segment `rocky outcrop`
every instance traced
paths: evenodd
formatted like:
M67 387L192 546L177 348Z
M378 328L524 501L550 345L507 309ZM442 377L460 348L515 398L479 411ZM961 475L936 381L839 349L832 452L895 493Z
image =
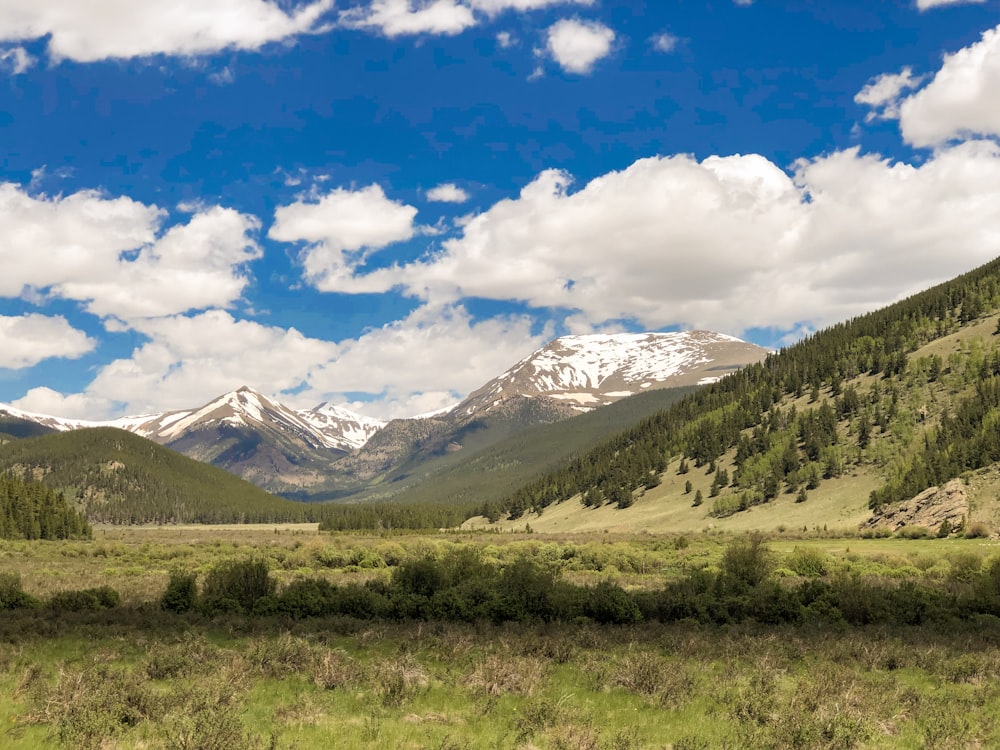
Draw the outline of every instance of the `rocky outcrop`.
M969 515L969 500L962 480L954 479L939 487L931 487L909 500L890 506L884 506L873 514L871 518L861 526L865 529L886 528L893 532L907 526L924 527L936 533L946 521L953 530L963 526Z

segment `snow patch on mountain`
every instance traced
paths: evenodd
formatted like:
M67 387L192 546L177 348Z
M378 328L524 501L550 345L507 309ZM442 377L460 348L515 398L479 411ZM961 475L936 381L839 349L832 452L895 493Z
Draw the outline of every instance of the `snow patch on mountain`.
M558 338L519 362L507 372L472 394L458 406L462 414L470 416L493 408L505 399L514 396L546 396L588 410L654 387L706 384L714 381L731 371L764 357L766 350L731 336L707 331L575 335ZM717 369L724 372L708 374L707 369Z
M343 407L324 402L311 409L297 411L298 416L318 434L324 436L327 447L355 449L362 446L385 425L385 421L357 414Z
M1 403L0 411L61 431L100 427L114 427L126 430L161 443L170 443L192 430L208 429L217 424L250 427L265 425L298 434L318 447L348 451L360 447L386 423L357 414L344 408L324 403L310 410L296 411L266 397L246 385L237 390L227 393L196 409L127 417L104 421L66 419L24 411Z

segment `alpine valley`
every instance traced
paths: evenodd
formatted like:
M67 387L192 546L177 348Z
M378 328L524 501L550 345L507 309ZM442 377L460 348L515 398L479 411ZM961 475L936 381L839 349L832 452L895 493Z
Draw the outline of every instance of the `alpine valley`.
M558 338L481 387L452 408L435 414L382 422L328 403L297 411L244 385L197 408L97 422L30 413L0 403L0 434L15 438L109 427L125 430L227 471L274 493L301 500L382 499L414 495L442 499L495 499L532 477L665 406L689 391L764 358L766 350L732 337L706 331L569 336ZM544 429L566 423L551 434ZM538 429L543 437L530 437ZM491 465L484 475L483 462ZM539 439L548 446L539 450Z
M326 404L299 412L244 387L192 410L94 424L0 408L0 470L14 468L77 500L92 521L297 519L320 521L322 528L438 528L459 526L546 532L739 530L824 527L878 533L912 527L947 536L970 528L982 536L1000 528L1000 259L877 311L833 326L773 354L730 337L706 332L569 336L555 340L443 412L381 424ZM264 493L251 513L239 513L239 496L263 489L285 497ZM180 478L197 476L199 481L178 494ZM212 506L214 495L226 496L226 513Z

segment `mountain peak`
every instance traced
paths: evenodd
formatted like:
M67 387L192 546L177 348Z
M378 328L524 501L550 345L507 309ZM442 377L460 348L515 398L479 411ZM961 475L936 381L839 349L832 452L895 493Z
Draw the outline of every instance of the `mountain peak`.
M553 340L471 395L457 407L459 412L469 415L489 409L514 396L541 397L556 399L580 411L585 411L649 389L705 384L752 362L760 361L768 353L765 349L725 334L700 331L566 335Z

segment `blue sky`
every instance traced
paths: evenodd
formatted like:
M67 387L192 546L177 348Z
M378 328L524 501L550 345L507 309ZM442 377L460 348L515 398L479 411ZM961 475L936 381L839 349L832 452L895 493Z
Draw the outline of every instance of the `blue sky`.
M773 347L951 277L997 256L1000 239L1000 2L839 2L540 0L172 0L5 0L0 12L0 400L32 411L94 419L197 405L246 383L299 408L330 399L376 417L408 416L452 403L556 335L611 330L715 329Z

